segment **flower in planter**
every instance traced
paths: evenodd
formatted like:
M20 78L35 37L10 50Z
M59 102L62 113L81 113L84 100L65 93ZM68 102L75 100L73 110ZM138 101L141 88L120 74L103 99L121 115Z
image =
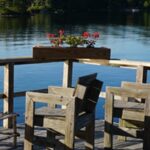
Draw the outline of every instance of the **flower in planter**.
M50 41L52 47L63 47L64 45L69 47L73 47L84 46L90 48L90 47L94 47L96 41L99 37L100 36L99 32L95 32L91 34L89 32L85 32L80 36L70 35L66 35L64 34L64 30L59 30L58 35L53 34L49 33L48 32L47 36Z

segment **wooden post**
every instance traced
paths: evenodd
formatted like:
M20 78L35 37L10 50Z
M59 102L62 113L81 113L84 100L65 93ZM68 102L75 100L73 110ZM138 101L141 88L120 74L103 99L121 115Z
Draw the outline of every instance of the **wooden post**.
M138 66L137 69L136 78L136 82L141 83L146 83L147 79L147 71L146 67L142 66Z
M146 99L145 104L145 115L144 130L144 138L143 143L144 141L143 145L143 149L145 150L149 150L150 148L150 140L149 142L150 138L150 96L149 94L148 99Z
M109 150L107 149L112 149L112 144L113 140L112 133L111 129L112 131L113 121L113 107L114 103L113 98L114 100L114 95L108 90L110 89L106 89L106 97L105 112L105 124L104 139L104 149Z
M4 98L3 109L4 113L6 112L11 113L9 112L13 112L13 108L14 104L13 100L14 94L14 65L15 64L11 63L4 66L4 94L6 97ZM7 128L12 127L12 121L10 120L12 120L10 117L9 119L5 119L3 122L3 127Z
M26 107L25 122L25 133L24 146L24 150L33 150L33 146L34 130L34 118L35 104L31 97L27 94L29 93L26 93Z
M71 87L72 83L72 77L73 65L73 61L72 60L68 60L64 62L63 78L63 87Z

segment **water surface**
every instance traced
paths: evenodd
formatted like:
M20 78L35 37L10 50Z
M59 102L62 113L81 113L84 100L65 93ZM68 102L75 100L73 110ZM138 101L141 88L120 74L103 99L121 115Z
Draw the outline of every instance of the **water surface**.
M120 14L104 13L102 14L87 14L65 15L37 15L25 18L26 17L14 18L0 18L0 58L22 57L27 56L32 56L32 47L35 45L49 45L49 42L46 38L46 33L50 32L55 33L60 29L64 29L66 34L71 34L80 35L82 32L87 31L92 33L97 31L100 32L100 38L96 43L96 47L103 46L111 48L111 57L113 58L135 60L146 61L150 61L150 14L146 13L128 14ZM50 63L46 64L41 64L25 65L15 66L15 91L29 90L34 89L45 88L50 85L61 85L62 81L63 63ZM116 86L120 85L121 81L135 81L135 70L127 69L122 69L113 67L95 66L91 65L79 64L75 63L73 73L73 84L74 86L78 77L89 73L98 72L98 78L104 81L103 91L107 85L112 86ZM19 122L23 122L24 110L24 97L15 99L15 111L20 113L21 115L18 120ZM100 100L98 104L96 113L98 118L103 118L103 108L104 100ZM0 91L4 90L3 89L3 67L0 67ZM2 102L1 107L2 109Z

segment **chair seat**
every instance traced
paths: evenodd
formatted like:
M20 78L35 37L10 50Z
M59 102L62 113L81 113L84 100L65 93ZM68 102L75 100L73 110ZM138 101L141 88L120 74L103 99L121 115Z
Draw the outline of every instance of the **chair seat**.
M54 117L65 117L66 113L65 109L52 109L48 107L40 107L42 108L35 109L35 115L37 116L41 116L53 118Z

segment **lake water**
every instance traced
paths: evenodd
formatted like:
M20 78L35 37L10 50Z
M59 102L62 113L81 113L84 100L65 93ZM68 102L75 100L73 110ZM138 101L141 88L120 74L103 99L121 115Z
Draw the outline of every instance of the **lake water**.
M49 45L49 42L46 37L46 33L50 32L55 33L60 29L64 29L66 34L71 34L80 35L82 32L87 31L91 33L94 32L100 32L100 38L96 43L96 47L103 46L111 48L111 57L113 58L135 60L150 61L150 14L146 13L126 14L120 14L105 13L101 14L87 14L65 15L37 15L29 17L11 18L0 18L0 58L6 58L28 56L32 56L32 46L37 45ZM25 65L15 66L15 91L18 91L36 89L45 88L50 85L62 85L62 79L63 63L49 63L47 64L43 64ZM116 86L120 85L121 81L135 81L135 70L127 69L123 69L112 67L97 66L81 64L74 63L73 84L74 85L78 77L89 73L98 72L98 78L104 81L103 91L106 86ZM20 113L20 117L18 118L18 122L24 122L24 108L25 102L24 97L20 97L15 99L15 111ZM103 109L104 100L100 98L96 111L97 118L104 118ZM3 89L3 67L0 67L0 93ZM2 110L2 101L0 106Z

